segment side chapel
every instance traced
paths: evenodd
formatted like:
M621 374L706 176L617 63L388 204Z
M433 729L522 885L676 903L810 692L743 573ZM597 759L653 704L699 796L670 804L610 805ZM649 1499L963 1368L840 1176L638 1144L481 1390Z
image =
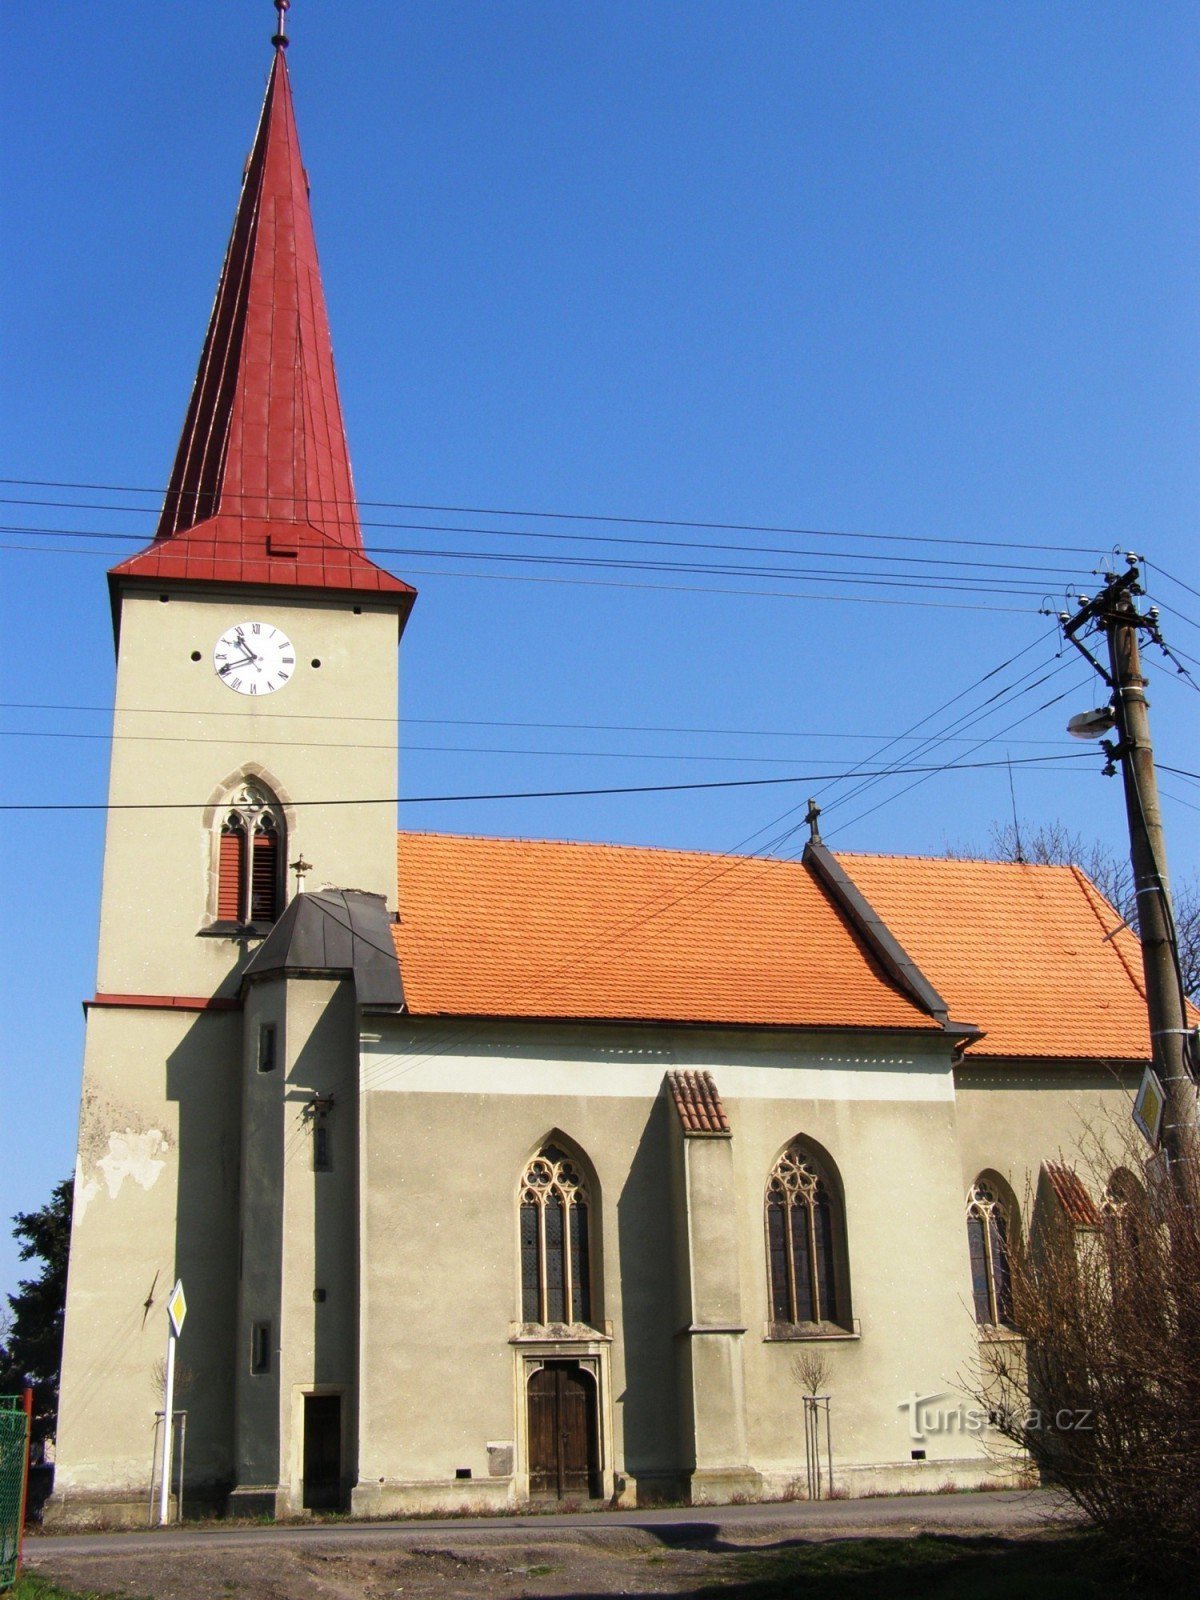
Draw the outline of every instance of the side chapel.
M1085 1121L1118 1112L1150 1053L1137 945L1114 910L1077 869L833 853L814 835L801 860L755 859L610 845L400 833L388 805L343 804L397 792L397 648L416 592L364 554L281 32L160 522L151 544L109 573L118 660L96 988L88 1012L52 1521L144 1519L161 1393L165 1293L181 1277L190 1309L178 1352L188 1503L282 1514L335 1505L359 1512L507 1507L533 1496L634 1501L780 1496L804 1481L802 1356L824 1357L836 1481L847 1490L977 1484L996 1470L978 1436L913 1432L910 1398L954 1392L980 1341L1016 1337L1007 1325L1007 1247L1030 1223L1028 1194Z

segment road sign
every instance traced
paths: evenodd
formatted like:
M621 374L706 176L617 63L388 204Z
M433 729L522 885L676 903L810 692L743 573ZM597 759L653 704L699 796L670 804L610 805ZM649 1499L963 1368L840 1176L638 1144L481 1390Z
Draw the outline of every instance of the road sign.
M1133 1120L1153 1149L1157 1149L1163 1116L1165 1097L1163 1086L1153 1069L1146 1066L1132 1112Z
M167 1301L167 1309L172 1332L178 1338L181 1334L187 1311L187 1304L181 1279L177 1281Z

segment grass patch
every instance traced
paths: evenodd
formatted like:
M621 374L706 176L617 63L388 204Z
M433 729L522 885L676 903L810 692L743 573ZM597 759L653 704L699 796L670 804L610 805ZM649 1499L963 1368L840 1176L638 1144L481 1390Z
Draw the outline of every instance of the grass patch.
M1087 1533L1016 1540L988 1537L919 1536L911 1538L867 1538L822 1542L799 1542L782 1548L738 1555L730 1559L723 1581L697 1591L706 1600L794 1600L801 1594L808 1600L1012 1600L1018 1596L1052 1594L1058 1600L1161 1600L1169 1593L1159 1584L1143 1588L1111 1565L1098 1541Z
M110 1592L66 1590L58 1585L31 1573L24 1573L11 1588L1 1591L4 1600L122 1600Z

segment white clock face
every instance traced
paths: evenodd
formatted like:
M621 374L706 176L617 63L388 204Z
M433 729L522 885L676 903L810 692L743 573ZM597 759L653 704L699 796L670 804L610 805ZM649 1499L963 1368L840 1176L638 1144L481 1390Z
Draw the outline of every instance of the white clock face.
M268 623L248 621L233 626L225 631L214 646L214 667L221 680L234 691L249 695L269 694L283 687L289 680L295 668L296 652L288 637L279 629Z

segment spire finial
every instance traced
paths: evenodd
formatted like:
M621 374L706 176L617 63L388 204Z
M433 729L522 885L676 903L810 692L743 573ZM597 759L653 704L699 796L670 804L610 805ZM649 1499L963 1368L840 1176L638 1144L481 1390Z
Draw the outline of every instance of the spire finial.
M273 0L274 5L277 12L277 31L272 40L273 45L280 50L288 47L289 41L286 30L286 14L290 8L290 0Z

